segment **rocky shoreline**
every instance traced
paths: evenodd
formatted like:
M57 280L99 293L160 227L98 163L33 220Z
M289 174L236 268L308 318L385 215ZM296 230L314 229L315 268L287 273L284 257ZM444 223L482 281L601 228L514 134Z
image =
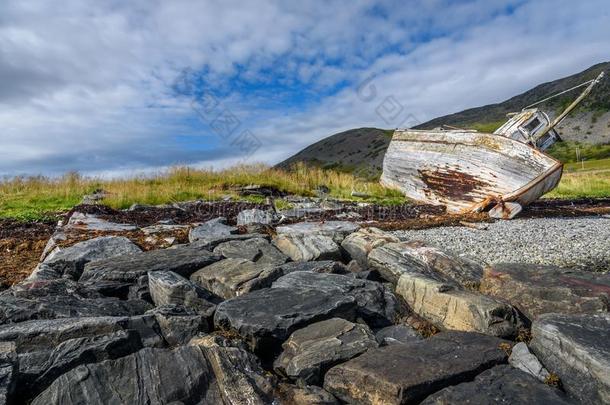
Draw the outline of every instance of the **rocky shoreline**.
M59 224L46 247L39 265L26 280L0 292L0 404L94 404L117 403L144 404L373 404L522 403L602 403L610 401L610 305L610 275L541 264L488 262L462 256L444 246L372 227L367 221L285 219L285 215L251 206L234 213L234 218L207 217L202 221L176 223L160 216L146 223L113 220L99 211L77 210ZM133 233L146 234L148 250L133 242ZM75 231L80 235L76 243L67 243Z

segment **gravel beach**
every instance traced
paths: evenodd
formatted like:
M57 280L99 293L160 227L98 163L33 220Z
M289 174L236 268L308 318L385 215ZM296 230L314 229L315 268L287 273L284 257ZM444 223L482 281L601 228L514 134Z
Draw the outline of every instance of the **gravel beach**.
M486 264L505 262L547 264L569 267L575 267L590 271L610 271L610 216L597 217L516 219L509 221L499 221L487 224L478 224L488 229L474 229L467 227L442 227L419 230L409 230L392 232L402 240L422 240L436 245L461 256L466 256L476 261Z

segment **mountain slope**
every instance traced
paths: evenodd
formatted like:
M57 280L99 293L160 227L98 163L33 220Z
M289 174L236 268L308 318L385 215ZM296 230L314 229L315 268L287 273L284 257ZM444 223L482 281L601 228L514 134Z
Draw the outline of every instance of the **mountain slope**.
M564 141L594 144L610 144L610 61L595 65L580 73L537 86L530 90L500 103L475 108L433 119L415 128L422 129L431 129L445 124L465 128L472 128L491 133L506 120L506 113L519 111L526 106L596 77L602 70L606 71L606 78L595 87L593 91L557 128ZM298 162L325 168L331 168L341 171L355 172L362 177L375 178L381 174L383 158L393 131L373 128L359 128L335 134L309 146L288 159L278 164L279 168L289 168ZM538 106L553 118L573 101L584 88L580 88Z
M470 109L434 119L418 126L417 129L430 129L444 124L462 127L474 127L475 129L488 130L506 121L506 113L516 112L529 105L552 95L597 77L602 70L607 74L603 81L596 85L591 94L557 127L564 140L592 143L610 143L610 137L610 78L610 62L605 62L593 66L583 72L537 86L530 90L500 103ZM553 118L572 102L584 88L580 88L542 104L537 107L548 113Z
M309 146L283 162L279 163L276 167L287 169L299 162L313 166L347 172L356 172L360 177L375 178L380 176L382 169L383 158L393 134L393 130L386 130L374 128L358 128L335 134Z

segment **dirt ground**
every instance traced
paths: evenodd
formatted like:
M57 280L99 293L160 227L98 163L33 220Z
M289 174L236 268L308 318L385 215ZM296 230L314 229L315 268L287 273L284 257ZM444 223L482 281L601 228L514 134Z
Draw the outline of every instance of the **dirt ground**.
M40 256L46 244L54 229L55 222L32 222L26 223L13 220L0 220L0 289L7 287L19 281L28 276L37 263Z
M365 226L375 226L386 230L419 229L441 226L467 226L477 227L479 223L492 221L485 213L458 215L447 215L442 207L408 204L397 206L386 206L374 205L360 207L355 204L347 204L340 210L308 215L306 220L347 220L340 214L357 212L359 219L346 219L359 221ZM37 264L44 248L56 225L56 221L42 222L21 222L8 219L0 220L0 290L20 281L27 277ZM189 224L206 221L221 216L226 217L230 223L234 224L238 213L244 209L259 208L271 208L268 206L242 202L228 202L215 204L203 203L190 204L179 208L156 208L144 207L129 211L117 211L105 206L95 205L78 206L64 215L58 215L57 219L65 220L75 211L94 214L113 222L134 224L143 227L155 224L159 221L169 221L175 224ZM610 198L603 199L545 200L538 201L525 208L519 217L531 218L565 216L590 216L610 214ZM165 238L175 238L175 243L184 243L188 241L188 230L180 230L151 237L138 230L119 234L129 238L144 250L149 250L164 247ZM82 231L74 230L69 232L67 240L61 244L66 246L98 236L114 235L118 233ZM301 217L284 221L288 223L305 220Z

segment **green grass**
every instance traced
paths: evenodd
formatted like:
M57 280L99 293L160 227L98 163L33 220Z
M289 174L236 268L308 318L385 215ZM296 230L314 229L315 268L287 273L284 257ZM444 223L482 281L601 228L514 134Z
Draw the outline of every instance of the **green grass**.
M582 162L578 162L566 163L564 167L565 172L576 172L604 170L610 170L610 158L605 159L595 160L586 160Z
M480 132L488 133L492 133L496 130L506 122L506 120L502 120L502 121L491 122L487 123L478 123L472 124L467 126L468 129L474 129Z
M201 199L213 201L228 195L255 202L263 202L260 197L239 197L237 188L249 185L257 185L275 188L285 193L306 196L315 196L315 189L322 185L330 189L330 197L351 201L351 190L366 193L372 197L366 201L391 205L404 203L405 199L399 192L382 187L379 183L361 179L347 173L297 165L292 171L285 171L260 165L236 167L220 171L198 170L186 167L179 167L151 176L140 176L127 179L114 179L110 180L82 177L75 173L71 173L59 178L31 177L19 177L0 182L0 217L6 217L30 220L46 218L58 212L66 211L79 203L84 195L92 193L95 189L104 189L109 195L102 203L118 209L126 208L135 203L156 205L182 201Z
M342 200L362 200L351 196L352 190L371 195L366 201L386 205L403 204L407 200L397 191L384 188L375 180L370 181L339 171L298 165L290 172L258 165L238 167L220 171L197 170L185 167L178 167L155 175L111 180L82 177L73 172L58 178L32 177L19 177L0 182L0 217L15 218L28 221L52 218L54 213L64 212L79 204L83 196L97 189L104 189L109 195L102 203L118 209L126 208L135 203L156 205L182 201L201 199L213 201L228 195L244 200L261 203L264 199L256 196L240 197L236 188L254 184L276 188L286 193L312 197L320 184L330 188L329 196ZM551 198L610 197L610 158L598 160L586 160L583 168L581 163L567 163L559 186L545 197ZM291 208L290 203L283 200L276 200L280 209Z
M559 142L555 144L547 150L547 153L559 160L565 163L573 162L577 162L576 148L578 148L580 153L581 159L590 160L597 160L610 158L610 144L591 144L567 141L565 142Z

